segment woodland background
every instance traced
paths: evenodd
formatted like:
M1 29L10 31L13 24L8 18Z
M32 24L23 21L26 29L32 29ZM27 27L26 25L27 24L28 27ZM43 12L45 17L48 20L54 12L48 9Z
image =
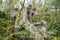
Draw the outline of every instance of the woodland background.
M0 40L60 40L60 0L0 0ZM28 6L28 5L32 5L32 8L36 8L36 10L34 14L34 15L29 17L30 19L33 23L30 23L25 19L26 15L27 11L26 13ZM36 24L38 25L33 25Z

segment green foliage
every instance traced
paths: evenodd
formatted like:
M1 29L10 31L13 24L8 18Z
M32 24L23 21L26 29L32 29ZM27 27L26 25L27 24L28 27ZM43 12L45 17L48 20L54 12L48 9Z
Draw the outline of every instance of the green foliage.
M59 3L60 5L60 0L54 0L53 3L54 6L59 7L60 7Z
M2 2L2 0L0 0L0 5Z
M5 12L1 12L0 10L0 18L5 19L6 19L6 17Z
M53 36L60 36L60 21L59 21L55 23L51 23L51 24L48 30L53 33L50 34Z
M25 37L29 38L30 40L32 39L31 37L32 37L32 34L28 30L25 30L23 29L23 26L19 26L17 29L17 30L19 30L18 32L15 33L13 33L14 27L2 27L0 26L0 38L1 40L18 40L18 38L13 37L13 35L15 35L18 34L20 37L25 36ZM20 29L20 30L19 29ZM23 39L23 38L22 38ZM30 39L31 38L31 39Z

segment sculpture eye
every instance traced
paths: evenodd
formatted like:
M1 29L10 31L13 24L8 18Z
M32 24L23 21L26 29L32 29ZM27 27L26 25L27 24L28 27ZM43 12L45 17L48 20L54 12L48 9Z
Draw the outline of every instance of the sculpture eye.
M31 14L34 15L34 13Z
M14 10L18 11L19 9L18 8L14 8Z

